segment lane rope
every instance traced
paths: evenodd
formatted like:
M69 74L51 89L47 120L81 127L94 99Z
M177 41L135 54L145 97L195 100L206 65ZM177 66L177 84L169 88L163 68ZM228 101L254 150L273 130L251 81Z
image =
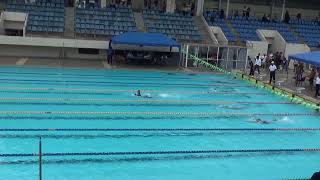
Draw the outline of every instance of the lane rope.
M134 93L137 91L133 90L109 90L89 89L83 89L63 88L22 88L4 87L0 87L0 91L36 91L53 92L53 91L65 93L69 92L74 93L78 92L89 93L101 93L120 92L127 92ZM142 92L159 93L170 93L189 94L230 94L249 95L268 95L268 93L245 92L219 92L199 91L190 91L186 90L182 91L176 90L142 90Z
M67 78L74 77L84 77L89 79L94 78L92 79L96 79L96 77L111 78L118 78L116 77L125 78L130 78L137 79L135 78L150 79L166 79L169 77L159 76L148 76L144 75L140 76L119 75L101 74L95 74L97 75L89 74L78 74L60 73L44 73L26 72L16 72L4 71L0 71L0 74L9 75L15 74L24 75L31 75L39 77L39 75L54 76L54 77L57 76L70 76ZM173 77L171 74L170 79L187 80L194 79L207 81L205 80L220 80L218 79L204 78L186 77L182 77L173 75ZM171 72L166 73L167 74ZM189 74L184 74L187 75Z
M41 83L48 84L65 83L77 85L84 85L88 86L96 84L110 84L116 86L123 85L127 86L128 85L134 85L153 86L161 87L164 86L181 86L186 87L184 86L195 87L252 87L252 85L243 85L225 84L221 83L207 84L184 84L164 83L152 83L132 82L118 82L98 81L89 81L61 80L52 80L50 81L46 80L20 79L10 79L0 78L0 81L9 83L10 82L14 82L27 83L31 82L34 84L38 83L37 84Z
M183 116L320 116L320 114L318 113L243 113L221 112L95 112L89 111L85 112L69 111L59 111L53 112L55 111L0 111L0 115L21 115L25 114L40 115L47 114L68 115L162 115Z
M245 102L238 101L240 102L234 101L235 102L229 101L207 101L187 100L119 100L107 99L103 99L91 98L93 99L87 98L88 99L82 98L0 98L0 101L5 101L3 102L10 101L54 101L73 102L71 101L78 102L98 102L119 103L131 103L135 102L138 103L176 103L181 104L185 103L192 104L239 104L296 104L298 103L288 102L255 102L251 101Z
M143 128L136 128L132 129L128 128L28 128L2 128L1 127L0 132L13 132L18 131L18 132L22 131L31 132L37 132L42 131L44 132L49 131L47 132L56 131L78 131L82 132L89 131L103 131L107 132L118 131L166 131L320 131L320 128L153 128L149 129Z
M252 149L230 150L193 150L189 151L185 150L175 151L149 151L127 152L76 152L54 153L43 153L42 156L110 156L131 155L160 155L167 154L165 155L176 154L201 154L222 153L273 153L294 152L320 152L320 148L313 148L311 149ZM29 157L38 156L38 154L36 153L13 153L11 154L0 154L0 157Z

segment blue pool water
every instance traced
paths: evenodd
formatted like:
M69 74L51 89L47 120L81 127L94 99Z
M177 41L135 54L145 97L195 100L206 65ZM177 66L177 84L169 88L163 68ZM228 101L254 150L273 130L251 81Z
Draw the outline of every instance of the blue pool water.
M108 152L196 151L219 150L263 150L320 148L320 131L314 130L295 131L291 130L260 130L276 128L318 128L320 123L317 113L300 105L292 104L287 100L228 76L207 74L192 74L176 72L134 71L108 71L88 69L22 68L14 67L1 67L0 75L0 154L19 154L11 157L0 156L0 179L17 179L32 180L38 178L38 156L21 156L25 154L36 154L38 150L38 138L42 136L43 153L85 153ZM110 179L114 180L149 179L161 180L166 179L183 179L187 180L202 179L244 179L282 179L311 177L312 173L319 170L320 153L307 151L297 152L292 151L288 152L236 152L182 154L180 153L171 154L95 155L64 154L55 156L43 156L43 179L50 180L60 179L95 180ZM142 89L143 95L149 95L153 98L134 97L134 91ZM251 122L258 118L266 120L271 124L258 124Z

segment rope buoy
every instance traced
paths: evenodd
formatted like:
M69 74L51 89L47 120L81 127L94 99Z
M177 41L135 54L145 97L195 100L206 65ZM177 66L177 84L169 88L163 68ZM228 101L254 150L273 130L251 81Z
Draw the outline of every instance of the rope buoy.
M0 132L13 132L18 131L16 132L23 131L31 132L34 131L78 131L82 132L87 131L106 131L104 132L113 131L320 131L320 128L166 128L160 128L156 129L154 128L150 129L142 128L131 129L127 128L79 128L61 128L63 129L55 128L33 128L29 129L23 128L2 128L4 129L0 129Z
M269 153L274 152L272 153L291 152L320 152L320 148L316 148L312 149L251 149L229 150L193 150L189 151L185 150L173 151L151 151L129 152L79 152L81 153L77 152L55 153L43 153L42 156L109 156L130 155L159 155L168 154L166 155L175 154L200 154L221 153ZM19 154L15 153L16 154L0 154L0 157L21 157L38 156L38 154L34 153L23 153Z
M0 111L0 115L26 115L30 114L35 115L49 114L66 115L160 115L181 116L320 116L320 114L318 113L243 113L221 112L94 112L90 111L86 112L66 111L68 112L60 111L53 112L37 111Z

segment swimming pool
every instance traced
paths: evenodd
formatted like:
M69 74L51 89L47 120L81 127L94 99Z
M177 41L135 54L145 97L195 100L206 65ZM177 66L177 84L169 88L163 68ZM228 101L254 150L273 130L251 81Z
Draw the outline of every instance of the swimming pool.
M96 180L105 179L121 180L134 179L183 179L187 180L202 179L285 179L310 177L312 173L319 170L320 153L312 148L320 148L319 114L302 106L273 95L262 89L258 89L244 82L224 75L200 74L192 74L177 72L136 71L114 70L35 68L4 67L0 69L0 167L0 179L20 179L29 180L38 179L38 140L42 136L43 170L43 179L49 180L58 179ZM138 89L142 90L142 94L152 96L152 98L135 97L134 93ZM252 122L259 118L270 122L270 124L259 124Z

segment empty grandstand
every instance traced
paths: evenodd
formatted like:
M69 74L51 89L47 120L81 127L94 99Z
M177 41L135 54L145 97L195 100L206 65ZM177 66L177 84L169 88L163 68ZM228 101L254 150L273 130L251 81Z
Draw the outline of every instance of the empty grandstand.
M296 19L294 19L290 21L290 23L294 30L303 38L304 42L310 46L311 47L315 47L319 46L320 38L320 25L318 21L310 20Z
M101 35L112 36L121 34L125 32L135 32L137 29L135 23L133 14L131 6L124 6L118 5L120 6L102 8L98 7L91 8L87 9L83 8L76 8L75 25L75 32L80 34L93 35Z
M6 11L13 12L21 12L28 13L27 28L27 32L36 32L57 33L64 33L64 0L54 0L50 1L44 0L39 0L33 3L25 1L13 0L9 0L6 7Z
M190 14L184 15L177 13L164 13L159 11L161 10L150 10L146 9L144 10L143 11L143 15L146 27L149 32L160 33L166 34L169 37L181 40L188 41L193 40L198 41L202 40L202 38L199 33L197 28L194 23L191 15Z

